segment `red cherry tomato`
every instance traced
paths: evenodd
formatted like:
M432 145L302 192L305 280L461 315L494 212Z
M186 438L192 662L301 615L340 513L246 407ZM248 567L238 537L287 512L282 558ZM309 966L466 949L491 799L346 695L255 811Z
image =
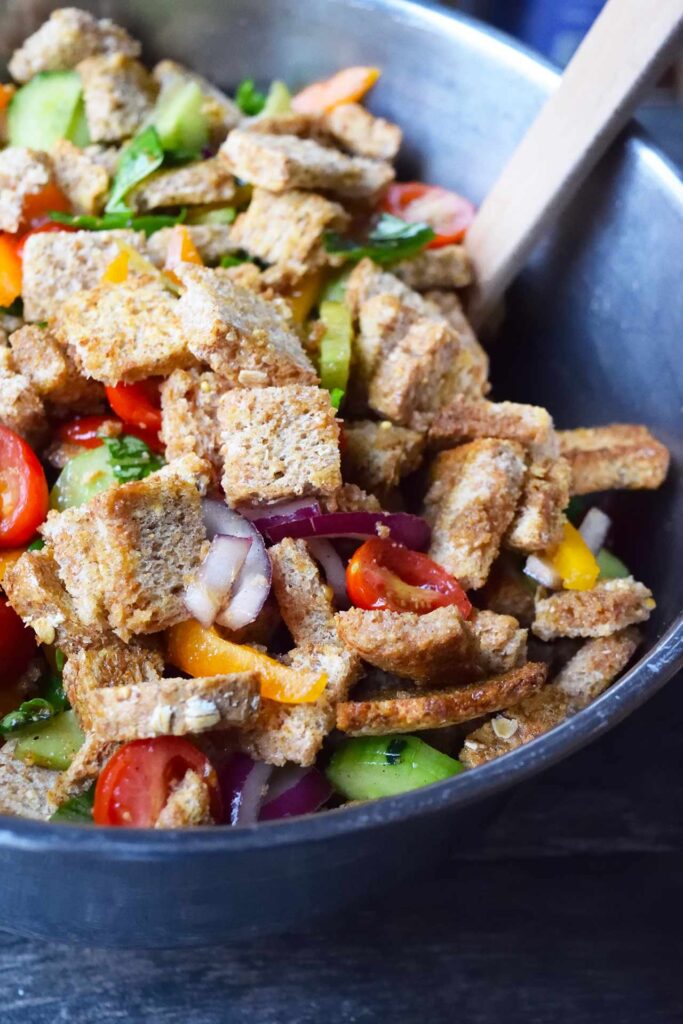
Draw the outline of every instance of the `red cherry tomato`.
M21 619L4 598L0 598L0 664L2 668L1 675L3 690L0 694L0 713L4 714L13 709L23 698L16 699L16 695L11 688L28 666L36 651L36 642L34 633L24 625ZM5 710L5 691L9 691L6 696L13 702Z
M111 407L126 425L141 427L156 433L161 429L161 411L158 378L151 378L132 384L119 384L115 386L106 388L107 397Z
M46 518L48 509L48 486L43 469L38 459L26 441L7 427L0 425L0 548L15 548L31 540L35 535L37 528Z
M128 434L136 437L143 441L155 452L161 452L163 447L157 435L151 431L128 424L124 425L121 421L113 417L99 416L87 416L78 418L58 426L56 430L58 439L64 443L78 445L84 448L91 449L102 445L104 437L113 437Z
M50 212L60 212L67 213L71 211L71 207L67 197L57 185L50 183L37 192L26 196L23 202L22 212L24 224L28 227L35 228L47 222Z
M475 208L468 200L456 193L437 186L433 186L418 182L395 183L389 187L382 204L383 210L409 222L425 222L431 226L436 233L436 237L428 244L427 248L436 248L461 241L474 218Z
M188 770L193 770L209 785L212 817L218 822L222 820L222 806L217 774L207 757L185 737L165 736L156 738L136 740L123 745L107 762L98 779L95 790L94 821L98 825L140 827L153 827L176 784L182 780Z
M71 232L77 229L69 225L60 224L56 222L49 221L36 227L32 228L24 234L17 236L15 251L18 257L22 260L25 245L29 238L36 234L42 233L63 232Z
M347 590L353 605L365 609L385 609L393 611L425 614L439 607L455 605L463 618L469 617L472 607L463 589L456 579L426 555L411 550L398 542L372 537L358 548L348 563L346 574Z

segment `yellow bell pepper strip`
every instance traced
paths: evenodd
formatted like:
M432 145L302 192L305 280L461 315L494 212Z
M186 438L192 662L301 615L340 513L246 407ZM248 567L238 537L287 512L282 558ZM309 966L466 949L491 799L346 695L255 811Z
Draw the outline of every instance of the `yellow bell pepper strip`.
M345 392L348 382L350 366L353 334L351 314L345 303L327 300L320 304L320 317L325 329L320 348L320 370L321 386L331 392Z
M579 532L572 524L567 521L563 525L564 537L554 552L550 560L553 567L562 579L564 588L570 590L589 590L593 588L600 574L600 566Z
M168 661L181 670L194 677L201 677L247 671L255 672L260 680L261 697L287 704L311 703L319 699L327 684L327 674L301 673L252 648L223 639L213 627L207 629L195 620L188 620L169 629L166 635Z
M293 97L291 103L292 109L297 113L320 115L330 111L339 105L356 101L362 98L380 77L380 69L374 67L354 66L341 70L327 80L313 83L302 90Z
M17 237L4 233L0 233L0 306L9 307L21 295L22 287L22 262L16 248L17 244Z
M102 284L107 283L117 284L125 282L128 278L129 264L129 256L127 252L122 250L117 255L108 265L103 274L101 280Z
M324 280L324 275L322 271L314 271L304 277L293 292L287 296L287 301L290 307L294 321L300 326L305 322L318 299Z
M181 290L179 284L167 274L161 271L150 261L130 245L119 241L118 243L119 250L127 254L129 270L133 270L140 274L158 278L163 285L175 294L179 296Z

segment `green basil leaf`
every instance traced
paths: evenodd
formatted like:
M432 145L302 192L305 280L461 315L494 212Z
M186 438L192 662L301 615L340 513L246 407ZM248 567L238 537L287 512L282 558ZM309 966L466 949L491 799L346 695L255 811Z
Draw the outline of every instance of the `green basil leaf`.
M103 442L107 448L114 475L120 483L124 483L141 480L162 467L166 463L161 457L154 454L145 442L138 438L128 435L123 435L119 437L103 438Z
M176 215L163 215L151 214L136 216L128 212L106 213L102 216L82 215L75 215L58 212L49 213L50 219L55 222L75 227L82 230L102 231L127 228L144 231L147 237L163 228L170 227L184 222L187 215L187 210L183 209Z
M0 314L15 317L23 317L23 301L21 297L18 297L10 306L6 307L0 306Z
M246 79L238 87L235 97L235 101L242 112L248 116L254 116L262 112L267 100L267 95L256 89L253 79Z
M86 792L69 799L60 805L48 820L55 822L79 823L83 824L92 823L93 817L94 794L95 788L93 784Z
M28 545L27 551L36 551L41 550L45 547L45 542L42 538L38 537Z
M253 262L248 255L238 252L223 255L220 260L220 265L227 268L237 266L247 262Z
M164 151L156 128L150 126L138 134L124 149L112 184L108 201L105 208L105 213L130 212L124 201L131 189L146 178L162 165L164 158Z
M48 700L41 698L34 698L22 703L18 708L4 716L0 721L0 734L7 734L26 726L35 724L52 718L55 714L55 710Z
M325 232L325 247L328 253L339 255L352 262L357 262L367 257L379 264L389 264L416 256L435 236L433 229L425 223L410 223L386 213L381 215L378 221L368 234L366 241L362 242L346 238L335 232Z

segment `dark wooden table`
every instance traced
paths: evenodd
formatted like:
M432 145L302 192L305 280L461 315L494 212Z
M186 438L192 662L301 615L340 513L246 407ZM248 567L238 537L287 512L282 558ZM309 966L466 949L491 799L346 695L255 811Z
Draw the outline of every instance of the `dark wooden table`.
M122 952L71 949L58 942L39 943L0 932L0 1021L4 1024L332 1024L401 1024L417 1020L445 1024L679 1024L683 1017L683 681L678 679L626 722L585 751L515 790L474 851L462 852L454 834L448 859L439 871L348 913L346 917L281 937L184 952ZM646 124L683 164L683 115L655 110L646 113Z

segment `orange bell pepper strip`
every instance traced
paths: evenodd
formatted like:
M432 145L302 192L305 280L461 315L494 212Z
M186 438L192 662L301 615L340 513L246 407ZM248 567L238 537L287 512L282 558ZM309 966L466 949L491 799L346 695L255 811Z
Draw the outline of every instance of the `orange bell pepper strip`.
M22 208L22 215L25 226L32 227L47 221L51 212L58 212L67 213L71 212L71 204L62 190L55 183L49 183L35 193L31 193L24 198Z
M17 244L17 236L4 233L0 233L0 306L8 307L21 295L22 287L22 261L16 250Z
M169 629L166 635L168 661L181 670L194 677L202 677L248 671L252 671L258 676L263 698L287 704L312 703L318 699L327 685L327 677L324 673L318 676L313 673L303 673L287 666L252 648L223 639L214 628L205 628L195 620L188 620Z
M202 266L203 260L186 226L178 223L173 227L167 251L164 269L168 276L172 278L176 283L181 284L175 272L181 263L190 263Z
M594 587L600 573L600 568L594 556L578 530L570 522L564 522L564 535L563 539L555 550L550 560L553 567L561 577L565 589L572 590L589 590Z
M122 249L107 266L101 278L101 283L106 283L119 284L124 282L128 279L129 265L129 253Z
M8 107L11 100L16 91L16 86L10 84L4 83L0 85L0 111L4 111Z
M292 109L297 113L319 115L326 113L340 105L356 101L362 98L378 79L381 72L375 67L354 66L341 70L327 80L313 83L302 90L293 97L291 103Z

